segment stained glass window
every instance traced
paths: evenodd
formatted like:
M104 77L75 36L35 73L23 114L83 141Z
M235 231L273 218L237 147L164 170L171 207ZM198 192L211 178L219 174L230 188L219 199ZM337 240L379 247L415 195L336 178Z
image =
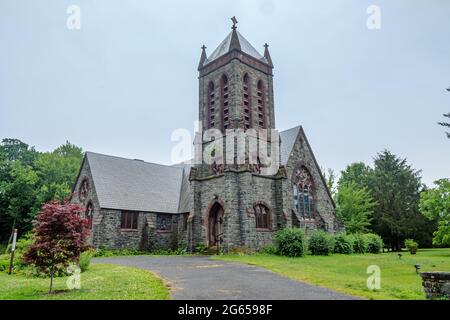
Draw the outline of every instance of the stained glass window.
M296 171L294 177L293 181L294 185L294 192L293 196L294 208L299 214L303 219L315 219L315 193L314 186L312 178L310 174L306 168L302 167L301 169Z

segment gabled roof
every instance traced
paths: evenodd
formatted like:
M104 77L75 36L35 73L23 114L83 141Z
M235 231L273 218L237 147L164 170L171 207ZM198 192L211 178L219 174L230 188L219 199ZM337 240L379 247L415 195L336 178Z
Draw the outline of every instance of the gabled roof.
M301 126L297 126L290 129L283 131L280 132L280 138L281 142L280 151L281 165L285 165L288 161L294 145L298 136L300 129L301 131Z
M134 160L105 155L91 152L86 152L85 156L89 164L100 207L112 209L118 209L149 212L170 213L179 213L179 206L184 173L184 167L169 166L145 162L141 160Z
M227 36L211 54L205 61L203 65L205 65L209 63L226 54L235 48L236 48L245 53L267 64L268 64L267 59L256 50L237 30L232 30Z
M184 163L171 166L146 162L141 160L128 159L91 152L86 152L85 159L89 165L100 207L109 209L164 213L184 213L190 211L190 185L189 178L190 164ZM282 165L286 165L302 126L298 126L293 128L280 132L281 145L280 154Z

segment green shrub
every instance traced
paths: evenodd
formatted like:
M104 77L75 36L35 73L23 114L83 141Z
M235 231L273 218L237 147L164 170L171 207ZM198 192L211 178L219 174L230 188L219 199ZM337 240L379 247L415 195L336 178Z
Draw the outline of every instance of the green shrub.
M14 271L23 271L28 268L27 264L22 259L24 253L32 243L33 239L33 235L30 231L29 233L23 235L17 240L16 245L13 263ZM8 271L10 262L11 244L8 248L8 253L6 254L0 255L0 271Z
M200 243L196 245L194 251L197 253L201 254L205 254L207 252L207 248L205 244L204 243Z
M364 234L354 234L353 236L352 234L353 240L353 252L362 254L367 252L368 250L368 245L366 237L365 238Z
M16 253L18 253L23 254L33 242L34 238L34 234L32 232L28 232L20 237L17 242L16 245Z
M407 239L404 241L406 249L412 254L416 254L418 247L418 243L412 239Z
M180 240L182 241L179 241L177 251L176 249L174 253L177 255L185 255L187 252L188 247L186 242L184 240Z
M0 255L0 271L4 271L8 270L9 266L10 256L6 254L2 255Z
M91 261L91 260L95 253L95 250L89 250L84 252L83 251L80 255L79 260L79 266L81 270L81 272L87 271L90 265Z
M339 233L334 236L334 253L347 254L352 254L353 252L353 237L344 233Z
M274 255L278 254L278 250L275 244L269 244L262 247L258 250L259 253L264 254L270 255Z
M93 257L108 257L117 256L136 255L141 255L148 254L148 252L136 249L108 249L104 247L98 247L100 248L96 248Z
M384 244L382 239L379 235L372 233L366 233L368 234L364 234L365 240L366 238L367 248L367 252L372 253L380 253L380 252L382 249Z
M248 247L242 246L233 246L229 251L230 254L245 255L252 254L256 251Z
M281 255L286 256L294 257L303 256L305 252L305 236L303 230L298 228L287 228L278 231L275 233L275 237L277 245L277 250Z
M318 230L313 232L310 236L308 240L308 248L312 255L328 255L333 252L334 248L334 241L333 237L329 234L322 230Z

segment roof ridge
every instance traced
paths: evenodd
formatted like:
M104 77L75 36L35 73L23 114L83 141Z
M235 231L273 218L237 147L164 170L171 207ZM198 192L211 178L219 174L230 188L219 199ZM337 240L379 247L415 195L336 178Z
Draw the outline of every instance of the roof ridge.
M297 126L289 128L290 129L287 129L279 131L281 134L281 132L285 132L295 129L299 129L303 126L300 125L297 125Z
M87 154L89 153L91 154L103 156L113 158L130 161L135 161L147 164L153 165L166 167L171 168L182 169L182 168L172 165L163 164L151 162L146 161L138 159L133 159L117 156L113 155L109 155L101 153L89 151L84 152Z

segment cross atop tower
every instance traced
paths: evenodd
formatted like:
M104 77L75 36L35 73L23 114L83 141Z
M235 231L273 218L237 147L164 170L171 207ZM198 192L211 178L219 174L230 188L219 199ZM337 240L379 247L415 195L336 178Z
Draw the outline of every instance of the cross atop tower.
M236 25L238 22L235 16L234 15L231 19L233 23L232 29L235 30L236 30L237 26Z

